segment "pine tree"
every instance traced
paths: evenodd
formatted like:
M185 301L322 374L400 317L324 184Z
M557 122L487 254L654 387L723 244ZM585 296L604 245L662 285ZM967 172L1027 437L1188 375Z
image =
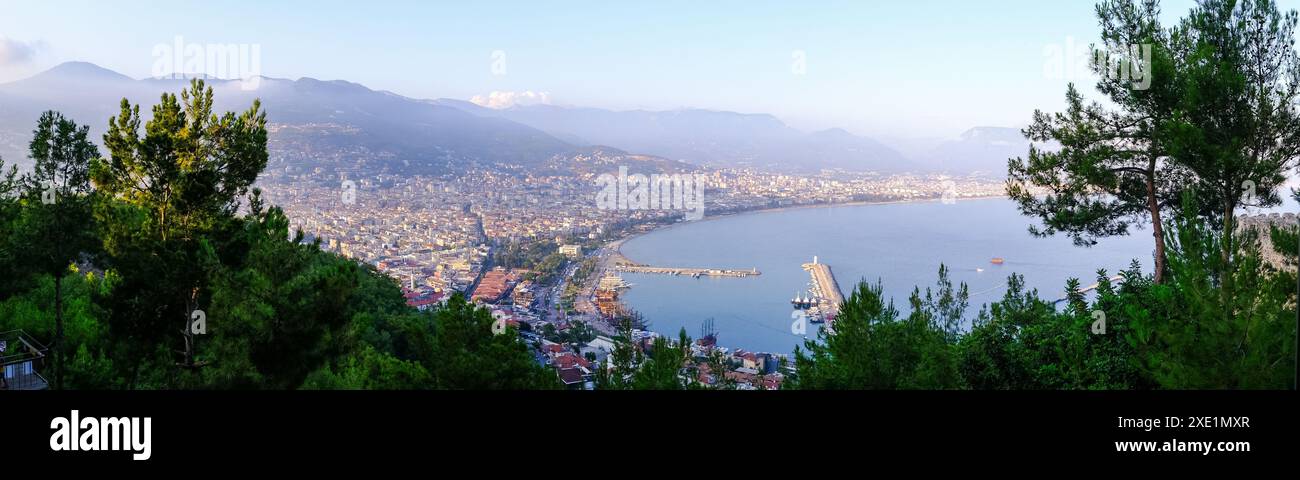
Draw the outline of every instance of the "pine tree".
M207 295L206 267L216 263L216 244L238 231L239 223L233 220L239 204L268 161L266 119L258 101L242 114L226 113L220 116L214 113L212 89L196 79L179 95L163 94L141 136L140 108L123 99L119 115L112 118L103 140L111 158L92 163L91 175L95 185L106 197L96 210L96 216L104 225L104 246L130 283L119 288L119 313L131 317L122 322L126 330L147 339L160 339L168 332L180 332L183 341L180 366L189 370L202 365L196 358L194 319Z
M1268 207L1280 204L1279 188L1285 181L1285 172L1296 166L1300 155L1300 114L1295 107L1300 98L1300 56L1294 46L1298 12L1281 13L1273 0L1207 0L1200 3L1182 22L1173 40L1185 58L1182 79L1184 93L1177 118L1170 128L1175 136L1172 144L1177 161L1193 175L1197 214L1220 226L1220 252L1225 268L1232 269L1238 251L1236 213L1241 206ZM1235 295L1234 277L1225 275L1221 296Z
M64 343L64 280L69 271L69 266L91 250L95 242L92 233L90 209L92 190L89 177L90 162L99 155L98 149L88 139L88 127L80 126L56 112L48 111L40 117L30 145L30 155L34 162L33 172L23 175L22 181L28 206L25 210L23 231L28 235L26 243L30 258L36 263L37 270L52 275L54 280L54 296L55 338L51 347L55 368L55 389L63 389L64 362L67 356Z
M1028 139L1043 144L1054 142L1061 148L1054 150L1031 146L1027 157L1009 160L1007 192L1024 214L1041 220L1043 227L1030 226L1031 234L1044 237L1064 232L1079 246L1093 246L1103 237L1126 235L1134 226L1151 225L1153 236L1156 281L1163 279L1165 260L1162 227L1163 214L1176 203L1182 172L1170 159L1166 127L1175 114L1179 96L1176 61L1169 47L1169 36L1160 23L1158 2L1151 0L1105 0L1096 7L1103 43L1098 51L1109 56L1091 65L1099 77L1097 88L1115 108L1110 111L1099 102L1087 102L1072 83L1066 91L1066 112L1051 114L1036 110L1031 125L1023 131Z
M21 192L21 184L18 179L16 166L11 165L6 170L4 158L0 158L0 298L7 298L18 290L18 286L24 273L17 260L23 256L19 251L22 245L17 235L17 222L21 209L18 197Z

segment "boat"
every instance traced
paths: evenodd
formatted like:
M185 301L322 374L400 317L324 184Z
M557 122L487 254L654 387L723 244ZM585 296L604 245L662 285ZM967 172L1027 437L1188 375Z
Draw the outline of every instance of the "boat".
M814 301L813 296L808 296L806 297L802 294L797 292L795 296L791 301L791 303L795 308L800 309L805 309L809 308L813 305Z
M1005 260L1001 257L995 257L991 259L991 263L995 265L1000 265L1004 264Z
M825 322L825 319L819 307L813 307L809 308L808 313L808 319L809 323L816 324L821 324Z

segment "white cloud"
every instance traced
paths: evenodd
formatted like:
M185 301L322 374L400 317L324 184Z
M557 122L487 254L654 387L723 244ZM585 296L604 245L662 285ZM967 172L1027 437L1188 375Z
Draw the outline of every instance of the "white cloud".
M39 41L33 42L25 42L5 37L0 37L0 65L14 65L25 64L31 62L39 51L44 48L44 43Z
M477 95L471 98L471 102L481 106L493 109L504 109L516 106L535 105L540 104L547 105L551 103L551 96L549 92L536 92L530 91L518 92L508 91L504 92L500 91L494 91L486 95Z

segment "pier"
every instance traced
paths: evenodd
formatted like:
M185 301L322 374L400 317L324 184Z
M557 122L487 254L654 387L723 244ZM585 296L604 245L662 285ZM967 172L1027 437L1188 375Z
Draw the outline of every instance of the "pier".
M1081 287L1078 291L1078 293L1087 293L1095 290L1100 287L1100 282L1084 287ZM1059 304L1065 302L1069 299L1069 295L1066 294L1060 298L1054 301L1053 304ZM1122 275L1116 275L1109 278L1108 281L1112 283L1123 280Z
M633 261L622 254L620 250L623 240L619 240L610 244L604 251L609 252L606 261L607 267L617 272L655 274L678 276L683 275L698 278L706 276L711 277L726 277L741 278L762 275L755 267L748 270L734 269L675 267L660 267L641 264Z
M745 270L700 268L658 267L640 265L621 264L614 266L614 270L619 272L657 274L672 275L684 275L696 278L704 276L717 277L732 277L741 278L760 275L761 273L756 269Z
M812 294L816 297L820 310L830 317L836 316L843 301L843 296L829 265L820 262L815 256L812 263L806 263L802 265L803 269L811 274L813 286Z

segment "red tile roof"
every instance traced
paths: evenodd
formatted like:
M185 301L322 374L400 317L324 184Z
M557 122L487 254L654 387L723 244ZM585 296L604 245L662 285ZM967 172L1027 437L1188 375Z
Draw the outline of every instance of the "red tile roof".
M570 385L582 383L585 379L581 370L576 368L569 368L559 370L559 375L563 383Z

